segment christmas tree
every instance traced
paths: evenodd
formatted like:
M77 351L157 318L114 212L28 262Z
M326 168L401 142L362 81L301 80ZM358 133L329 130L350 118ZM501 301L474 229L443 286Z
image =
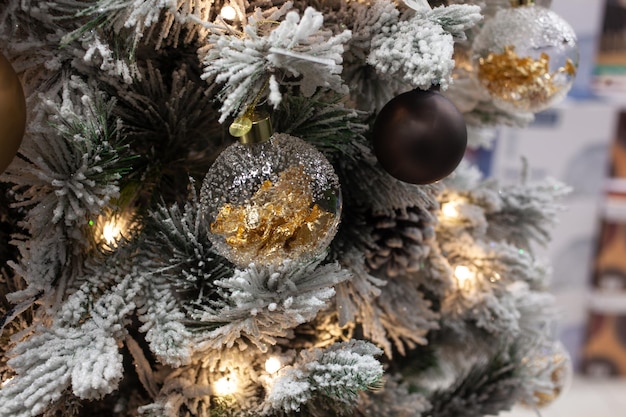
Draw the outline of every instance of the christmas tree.
M570 361L555 336L555 304L549 293L550 267L536 256L538 246L547 243L568 186L549 180L503 187L461 159L467 147L489 146L492 129L500 125L527 126L535 113L565 96L576 71L575 35L543 2L520 1L330 0L7 0L0 7L1 94L0 141L6 161L0 179L1 268L0 413L3 417L48 416L473 416L496 415L518 403L537 408L554 400L564 387Z

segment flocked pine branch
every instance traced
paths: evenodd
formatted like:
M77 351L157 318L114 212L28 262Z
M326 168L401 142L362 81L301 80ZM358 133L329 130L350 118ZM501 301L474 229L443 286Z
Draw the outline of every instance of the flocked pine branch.
M135 32L135 41L126 36L129 32L121 34L119 24L115 31L110 23L120 2L112 1L102 1L96 9L90 9L94 2L62 0L58 2L47 1L35 2L21 2L20 9L31 16L33 21L37 21L37 29L29 28L28 32L35 35L43 42L39 51L33 55L39 58L50 57L49 62L39 60L40 71L53 69L57 71L62 67L72 67L82 74L96 77L101 76L98 71L114 78L118 78L130 83L136 74L136 68L134 64L134 52L137 40L141 37L141 33ZM16 38L26 46L32 38L30 35L20 33ZM50 78L50 74L39 73L39 77ZM136 7L140 2L134 2ZM22 49L18 45L16 49Z
M61 31L55 33L54 26L50 21L48 13L26 2L19 0L6 0L0 10L0 41L2 45L3 54L11 61L13 67L20 72L21 79L25 87L25 94L28 96L40 89L44 82L49 83L51 79L57 78L59 70L72 59L72 54L67 50L60 50L56 47L60 41ZM38 30L27 30L33 26L33 20Z
M40 325L35 328L36 333L20 343L10 352L9 364L17 374L14 379L0 390L0 410L3 415L17 417L34 417L43 412L50 403L60 398L67 389L71 389L74 395L83 399L97 399L113 391L123 376L122 358L118 345L124 337L124 321L134 308L132 301L141 288L130 275L123 278L97 301L87 285L71 296L57 317L48 328Z
M451 268L465 267L471 276L467 281L458 281L456 286L447 291L442 306L442 313L447 326L459 328L468 325L475 326L493 334L508 334L510 338L518 337L521 332L539 334L544 333L548 323L554 319L554 312L546 308L550 301L542 298L550 271L543 263L534 258L526 248L513 245L503 238L496 241L488 231L487 216L502 211L504 206L499 186L494 181L483 181L478 173L464 166L447 181L448 189L441 195L445 204L453 204L456 215L442 217L437 229L437 244L446 254ZM518 218L517 227L522 230L537 219ZM535 315L537 310L545 314L544 320ZM556 208L555 199L548 199L551 207ZM537 325L534 329L527 328L531 320ZM531 304L536 309L532 312Z
M474 26L481 18L478 6L451 6L452 8L438 8L434 10L425 12L416 12L415 16L407 20L401 21L390 27L385 31L372 37L371 51L367 62L374 66L378 72L390 78L400 78L415 88L428 89L434 84L438 84L444 89L448 87L450 77L454 68L453 51L454 40L453 35L459 37L460 33Z
M207 236L208 230L198 207L197 195L192 192L190 200L181 208L177 203L169 207L162 206L152 213L146 225L147 238L139 243L145 261L139 275L143 276L147 292L141 301L139 319L144 323L140 330L146 333L146 339L150 344L153 352L164 362L175 365L188 362L191 354L192 336L184 325L189 321L183 312L192 311L214 301L220 291L214 282L232 275L232 266L211 250L212 246Z
M467 149L476 150L480 148L487 149L493 149L493 146L497 137L497 130L492 127L486 127L467 125L468 137Z
M489 223L488 234L493 240L505 240L516 246L530 250L532 242L545 245L551 240L551 229L554 225L558 215L563 209L559 202L565 195L569 194L571 188L556 180L550 178L537 183L526 182L502 188L498 191L502 201L502 209L487 214L487 219Z
M467 40L466 32L474 27L483 19L480 6L476 5L453 5L445 7L438 7L426 12L426 16L431 20L441 25L444 30L454 36L458 40Z
M342 8L336 12L337 24L348 27L352 31L352 36L346 47L344 55L344 70L342 75L350 91L351 105L359 109L371 113L382 108L394 95L408 88L407 84L396 78L377 73L374 67L366 62L371 50L372 37L386 31L400 20L400 12L393 1L385 0L378 0L367 4L356 2L342 2Z
M438 304L452 291L456 288L456 282L454 279L454 268L444 254L445 252L438 245L434 244L430 248L428 255L423 261L422 267L416 272L412 276L421 292L430 300ZM439 307L434 310L438 311Z
M36 131L21 149L22 158L18 159L4 175L2 180L16 184L14 188L18 195L19 206L32 207L26 220L32 233L39 234L49 226L49 222L78 227L85 225L89 216L97 214L110 200L118 195L117 181L128 168L129 161L120 156L120 149L116 148L117 122L112 117L113 100L109 100L101 93L93 90L77 78L71 78L65 85L62 96L57 98L43 98L50 114L49 121L56 129L57 135L50 137L51 129L39 136Z
M429 411L430 415L441 417L454 417L460 415L471 417L479 417L487 415L496 415L502 411L510 409L520 396L520 380L516 372L516 361L509 354L504 353L491 356L487 356L473 364L459 380L451 387L434 392L430 397L432 407Z
M46 108L42 121L43 125L35 124L21 148L20 155L2 176L2 180L11 183L15 194L15 207L23 207L25 211L24 226L29 236L18 236L14 242L20 250L22 257L21 263L13 267L26 281L29 288L20 295L13 295L16 301L49 291L54 283L61 295L71 280L72 269L78 265L72 260L78 250L90 247L88 221L97 217L103 210L112 205L119 192L118 182L122 174L128 171L131 159L122 155L123 146L117 145L118 125L111 113L115 102L77 78L67 79L60 96L42 98L42 109Z
M102 0L94 2L63 0L47 6L55 9L64 11L67 19L72 17L87 20L87 23L66 35L62 42L68 43L97 28L103 28L118 34L126 29L129 33L128 38L132 39L131 54L136 49L147 28L159 22L163 11L174 7L174 3L166 0L137 1L133 0Z
M197 355L192 363L172 370L159 380L159 390L153 403L141 406L138 411L141 416L168 417L177 417L186 412L201 415L252 417L261 415L262 404L275 375L269 375L265 368L265 363L270 355L280 359L283 366L293 362L295 358L294 350L282 351L276 347L269 347L266 352L260 352L254 348L242 350L236 347L232 349L213 350L210 354ZM238 389L224 393L219 384L224 381L229 381Z
M456 184L454 177L446 180L449 186L440 198L442 202L454 204L459 217L447 220L447 225L451 227L472 228L475 235L483 235L484 240L492 240L496 242L506 242L526 251L532 250L533 244L546 245L550 239L550 228L555 224L558 213L563 210L561 200L570 192L571 188L556 180L551 178L536 182L530 182L523 178L519 183L506 186L502 186L498 181L492 179L482 180L478 176L466 184ZM459 171L458 176L464 175Z
M167 207L162 205L151 214L146 226L148 234L147 238L140 243L141 248L151 267L147 270L164 277L169 280L174 291L178 293L183 300L188 300L189 306L196 305L209 304L215 300L217 289L213 282L233 276L233 266L212 250L212 245L208 237L208 230L207 225L200 211L196 192L191 191L189 201L182 207L177 204Z
M372 39L372 50L368 58L368 63L375 67L376 71L390 78L400 78L409 85L423 89L429 89L433 84L438 84L445 89L449 82L449 77L454 67L453 54L453 42L452 35L444 31L441 26L426 19L415 18L411 20L402 21L390 28L389 33L383 33L376 36Z
M388 285L374 301L377 320L380 320L386 332L386 338L393 342L394 349L403 356L418 345L428 345L427 335L432 331L438 329L439 314L433 310L432 303L425 298L423 293L418 288L417 282L411 277L394 277L393 284ZM410 309L416 313L409 315L402 313ZM385 352L389 356L390 352Z
M149 44L156 50L160 50L164 44L175 44L180 41L185 44L189 44L199 39L204 39L209 31L197 21L211 21L220 10L215 11L214 0L187 0L183 1L161 0L138 1L134 0L101 0L97 1L64 0L56 2L40 2L40 7L48 14L54 14L57 21L80 22L67 32L60 41L60 45L82 44L85 51L83 61L99 63L100 69L115 77L121 75L128 84L136 77L140 76L136 64L138 48L143 44Z
M8 301L6 295L24 289L25 283L7 267L0 267L0 375L0 379L4 381L9 379L15 374L6 363L8 359L7 352L14 346L17 341L12 336L24 331L31 325L37 309L27 302L22 306L18 305L14 305ZM5 237L5 225L4 212L0 216L0 238ZM16 255L12 254L3 258L10 259ZM9 241L8 237L3 241Z
M452 327L470 324L493 334L508 335L512 337L518 336L521 330L519 323L521 314L516 305L518 284L525 284L540 290L547 279L548 271L542 263L538 262L526 252L502 243L498 244L485 245L471 239L468 234L443 237L444 241L441 247L448 255L453 266L468 268L472 276L467 282L459 282L458 287L445 298L442 304L442 314L446 323Z
M343 286L347 292L342 297L371 300L380 293L378 288L385 281L371 276L368 268L376 269L371 261L367 267L364 259L360 259L360 255L355 257L355 253L365 252L372 260L381 243L377 240L371 220L373 215L392 218L399 214L407 214L416 207L428 211L438 206L437 196L440 191L440 184L417 186L403 183L394 179L377 166L371 151L365 145L357 148L353 159L339 160L338 171L344 192L344 219L332 244L333 256L351 269L355 274L355 279L359 279L363 282L357 285L354 281ZM430 252L426 240L417 238L412 244L407 243L406 249L410 256L399 262L407 262L403 267L409 267L408 262L416 261L409 269L415 270L419 268L417 259ZM348 322L356 310L345 308L342 314L342 323ZM356 303L364 308L370 308L370 301ZM381 341L386 339L382 337L374 340ZM402 232L412 232L407 229Z
M340 268L338 264L320 265L322 258L313 261L297 264L288 261L277 267L258 267L252 264L245 269L236 270L232 277L222 279L213 283L220 289L218 298L194 312L193 317L199 327L207 330L197 333L196 342L199 350L216 349L224 346L231 347L236 344L243 346L249 342L261 349L267 344L274 344L277 337L286 337L291 329L314 318L319 311L326 307L329 301L335 294L334 286L350 277L349 271Z
M157 62L150 61L140 64L141 79L129 86L113 81L109 88L118 98L114 111L115 116L120 120L124 128L125 137L131 152L137 157L133 162L133 173L125 178L125 185L137 189L139 203L155 207L161 200L170 203L174 201L183 202L188 195L182 191L187 189L189 177L202 178L224 142L222 128L217 122L217 115L212 102L205 96L206 90L197 86L199 82L193 65L176 64L171 73L163 74L158 70Z
M364 336L383 347L389 355L391 351L391 344L386 337L386 332L381 322L376 319L374 301L382 293L382 289L387 283L385 279L376 278L368 273L362 258L356 250L352 250L342 257L345 267L352 271L353 276L351 280L341 284L337 288L336 306L339 318L339 326L345 326L349 323L362 323Z
M438 316L431 308L430 302L425 299L418 289L418 284L409 277L394 277L393 282L370 275L355 251L351 256L344 256L342 260L347 268L353 272L353 278L337 287L336 307L339 315L339 325L343 326L353 322L357 323L361 326L364 337L374 342L383 349L388 357L392 357L394 350L403 355L410 349L418 345L427 344L426 336L430 330L436 329ZM401 313L409 308L420 313L408 316Z
M345 25L351 30L352 36L347 45L345 56L346 61L348 65L363 64L369 54L371 47L371 40L373 36L387 30L391 26L397 23L400 17L400 12L392 1L384 0L377 0L368 5L357 2L347 2L344 9L337 17L338 23Z
M381 171L374 163L368 150L364 147L365 151L355 161L341 161L339 170L342 184L346 192L344 211L347 215L333 244L337 257L345 267L353 272L354 278L338 287L337 301L340 323L344 325L353 321L358 322L363 328L364 335L384 348L387 355L391 357L394 347L403 353L406 346L413 347L417 344L425 343L424 335L430 330L436 327L434 320L436 316L431 310L419 291L420 283L401 276L386 287L387 277L377 278L368 268L360 253L376 248L378 244L374 236L371 223L368 219L373 214L395 216L398 211L405 211L413 207L422 207L428 210L437 207L436 197L439 191L438 185L416 186L399 182ZM411 294L406 301L415 309L415 300L420 300L418 305L421 312L415 319L409 318L397 320L393 318L404 305L404 301L394 302L393 299L405 300L399 293L406 295ZM415 248L406 247L408 251L424 249L423 254L429 253L428 244L420 241Z
M533 343L539 346L548 344L553 338L552 332L554 324L558 318L558 313L553 295L545 290L532 290L529 285L523 282L517 282L508 288L514 298L516 308L520 313L518 324L521 330L520 335L520 339L526 339L531 346Z
M362 136L368 128L363 121L363 113L347 107L342 103L340 95L328 95L318 93L309 98L292 95L285 95L279 106L274 113L273 126L276 131L298 137L312 144L326 156L332 162L338 159L353 158L355 153L360 154L366 145Z
M138 308L137 313L139 320L144 324L138 329L145 334L145 340L149 343L150 349L160 362L173 366L178 366L190 362L193 351L191 333L185 326L185 314L179 307L177 301L171 292L171 282L157 274L145 277L142 295L136 302Z
M214 34L209 39L210 47L203 59L205 67L203 77L209 81L224 85L218 97L222 103L220 122L224 121L229 116L237 116L253 103L255 98L267 94L269 102L275 107L280 103L282 96L279 86L297 77L300 93L307 97L312 96L319 87L331 89L341 93L347 92L341 78L343 45L350 38L350 31L345 31L337 35L323 28L323 15L312 8L307 8L301 16L295 11L288 12L281 23L268 33L266 27L274 23L261 20L262 16L252 16L240 35Z
M362 393L358 408L359 416L368 417L377 417L385 415L389 416L391 415L399 417L410 417L426 415L431 406L425 395L419 392L415 392L414 387L403 381L401 375L390 375L387 371L383 387L379 390L366 392Z
M122 376L121 357L118 352L117 342L109 334L107 329L99 328L91 321L88 326L81 326L77 328L64 328L42 331L37 335L31 337L28 343L13 350L12 354L17 356L8 363L19 373L15 378L0 391L0 410L4 416L27 417L34 417L42 413L50 403L60 398L63 393L70 385L74 385L74 393L83 398L97 398L112 391L112 387Z
M360 341L352 341L344 343L339 343L322 350L305 351L293 366L283 369L279 374L273 384L266 401L269 410L281 410L287 415L317 415L321 409L331 411L336 413L349 412L356 404L359 392L374 389L380 386L383 370L382 366L374 357L382 352L372 344ZM306 409L317 410L316 414Z
M394 210L403 209L410 206L429 207L436 205L436 197L441 189L441 184L437 183L419 186L402 182L392 177L378 165L372 150L367 146L360 146L355 149L352 159L342 159L336 166L345 195L345 200L356 207L362 207L376 213L393 214ZM361 140L357 136L355 140Z

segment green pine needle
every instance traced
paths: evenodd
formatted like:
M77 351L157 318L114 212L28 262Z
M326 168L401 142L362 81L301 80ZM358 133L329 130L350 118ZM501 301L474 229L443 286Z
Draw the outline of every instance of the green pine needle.
M366 113L345 107L339 96L329 96L319 93L310 98L299 96L286 96L275 113L273 119L274 127L277 132L286 133L300 138L307 141L315 146L331 160L353 155L359 142L363 141L363 135L368 128L363 122Z

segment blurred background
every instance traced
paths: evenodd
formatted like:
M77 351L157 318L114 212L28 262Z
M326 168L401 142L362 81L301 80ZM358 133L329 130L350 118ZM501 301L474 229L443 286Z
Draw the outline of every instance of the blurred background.
M495 177L506 183L519 182L527 158L529 179L556 178L573 187L550 246L541 250L553 266L554 276L552 287L560 312L560 328L556 329L572 358L575 373L568 388L555 402L539 410L518 409L500 415L506 417L542 416L547 417L626 417L626 0L553 0L551 8L569 22L577 32L580 50L580 66L576 81L567 100L555 108L538 115L532 126L526 129L500 129L492 149L478 151L473 156L486 175Z

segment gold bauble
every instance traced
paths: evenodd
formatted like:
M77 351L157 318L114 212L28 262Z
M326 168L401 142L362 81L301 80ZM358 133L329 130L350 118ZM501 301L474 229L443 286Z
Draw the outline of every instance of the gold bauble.
M0 52L0 173L4 172L13 159L19 148L23 137L26 123L26 104L23 90L20 82L16 74L8 60Z

